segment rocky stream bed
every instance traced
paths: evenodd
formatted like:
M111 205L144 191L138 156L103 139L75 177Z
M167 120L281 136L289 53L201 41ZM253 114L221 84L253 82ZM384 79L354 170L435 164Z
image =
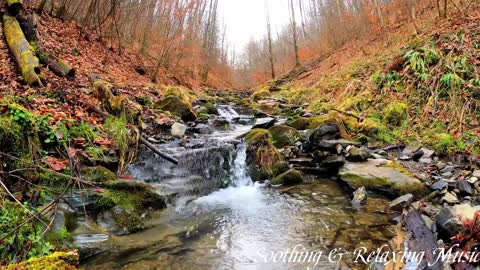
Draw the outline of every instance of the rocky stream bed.
M75 244L79 249L83 269L303 269L314 265L319 269L358 268L387 269L382 264L355 262L353 251L363 247L373 252L381 246L393 252L426 250L427 256L406 262L408 269L422 268L434 260L433 249L450 245L451 237L469 233L463 222L474 218L480 187L480 172L468 160L452 162L423 147L399 145L383 147L366 145L346 139L340 124L328 121L311 130L297 120L292 121L277 115L268 115L251 107L232 104L216 105L215 111L203 120L188 124L175 123L171 129L171 136L153 135L149 139L156 147L179 161L178 166L165 161L147 149L141 149L138 160L127 169L134 179L119 179L111 188L121 193L114 198L102 190L86 190L87 198L81 193L71 195L69 204L62 204L55 227L67 226L72 232ZM302 252L342 250L346 253L341 261L332 263L327 256L301 263L275 262L273 257L280 252L285 252L295 247ZM268 98L258 102L279 107L286 106L281 99ZM475 239L465 236L460 249L476 247ZM309 119L309 112L300 112L301 120ZM429 269L442 269L442 263L438 262ZM209 111L199 103L195 111Z

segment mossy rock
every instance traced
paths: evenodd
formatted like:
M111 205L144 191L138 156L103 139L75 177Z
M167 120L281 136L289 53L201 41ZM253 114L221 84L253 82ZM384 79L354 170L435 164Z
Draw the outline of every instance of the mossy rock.
M298 130L304 130L308 129L312 121L311 118L301 117L287 123L287 125L294 128Z
M116 181L118 178L115 173L112 172L106 168L101 166L97 166L95 167L88 167L82 170L83 178L94 183L98 183L111 182Z
M5 269L12 270L38 270L42 269L55 270L74 270L78 269L79 263L79 255L75 252L56 252L54 253L43 257L37 258L32 258L24 262L17 264L10 265Z
M295 144L298 141L302 139L302 136L298 130L294 128L284 125L278 125L280 126L275 126L270 128L269 130L272 135L274 145L278 148L283 148L283 147Z
M386 122L392 125L397 126L398 126L407 119L407 110L408 108L406 104L402 102L393 102L395 103L390 103L384 110L384 118Z
M167 96L167 97L159 101L154 104L154 108L159 110L168 111L172 114L180 118L185 122L196 121L197 116L192 107L190 103L178 97L174 96Z
M247 146L247 160L246 160L251 176L254 181L260 181L273 178L279 172L276 169L282 161L282 157L277 149L274 145L272 135L267 129L253 129L244 136Z
M339 177L345 182L354 190L355 190L363 186L369 191L386 195L391 198L395 198L410 193L419 198L429 194L429 190L424 183L415 178L404 169L400 169L398 165L394 166L390 165L386 166L378 166L378 163L373 161L367 161L369 162L355 163L348 163L343 167L339 173Z
M272 96L271 95L270 91L266 90L261 90L254 93L253 94L251 98L251 100L255 102L261 100L262 100L270 96Z
M299 184L303 183L303 177L302 173L294 169L292 169L275 177L272 181L272 184L277 185L284 185L286 186Z

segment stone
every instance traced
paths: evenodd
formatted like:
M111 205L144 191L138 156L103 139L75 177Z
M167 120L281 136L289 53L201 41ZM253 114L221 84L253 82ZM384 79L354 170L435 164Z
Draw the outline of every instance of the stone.
M390 209L394 211L400 211L407 207L413 202L414 196L411 194L408 194L401 196L389 203L389 209Z
M422 150L424 154L422 157L423 158L430 158L430 159L435 155L435 151L428 149L424 147L423 147L419 150Z
M439 171L443 170L447 165L447 164L441 161L437 162L436 166Z
M260 181L270 179L277 175L275 169L279 162L283 161L283 158L277 148L273 144L272 134L267 129L253 129L243 136L247 145L246 154L247 155L246 162L253 181Z
M308 145L310 150L316 150L321 149L320 143L323 141L330 140L339 139L340 137L340 130L337 124L324 124L315 129L310 136L308 140Z
M215 128L223 130L227 130L230 129L230 123L227 119L220 117L216 117L218 118L214 119L212 124Z
M441 169L440 172L443 173L452 173L455 169L455 167L451 165L447 165ZM437 166L438 168L438 163Z
M361 143L356 142L344 139L337 139L335 140L324 140L319 142L318 145L317 149L330 151L331 152L336 152L337 150L337 146L339 145L344 149L345 149L349 146L353 146L360 147Z
M263 129L268 129L274 126L276 121L276 119L274 118L258 118L256 122L252 129L258 128Z
M451 204L459 203L459 201L456 195L452 194L454 193L447 192L442 198L441 201L446 203Z
M475 170L474 172L473 170L472 177L480 178L480 170Z
M355 206L362 205L366 203L368 198L366 189L362 186L353 192L352 204Z
M277 176L272 180L272 184L275 185L287 185L285 186L299 184L303 183L303 177L302 173L294 169L290 170Z
M345 163L346 162L344 157L339 155L333 155L335 156L330 156L324 159L320 164L321 167L323 167L331 169L337 169L343 166Z
M173 124L171 128L171 135L175 137L180 138L184 136L186 131L188 127L185 125L177 122Z
M339 175L342 180L348 184L351 188L356 189L364 185L368 191L384 194L390 197L396 197L411 193L417 197L422 197L430 193L429 189L420 181L407 173L398 164L383 166L377 166L376 160L368 160L367 162L355 163L348 163L340 170Z
M448 186L448 183L447 182L443 180L440 180L436 182L432 185L429 187L433 190L442 190Z
M206 107L202 106L197 107L199 108L195 108L197 114L203 114L201 113L205 114L208 114L208 110L209 111Z
M438 214L435 219L435 224L436 222L437 229L440 235L443 236L448 239L456 235L461 232L465 232L465 229L461 224L460 220L454 216L450 208L449 207L445 207L441 209L441 210Z
M471 204L462 204L453 206L452 205L451 212L453 216L454 217L459 218L460 221L465 221L466 219L470 219L470 220L474 218L475 213L479 210L478 207L474 207L473 208Z
M471 185L468 181L464 180L461 180L457 182L457 187L459 191L460 194L465 196L466 195L471 195L473 194L473 190Z
M474 184L478 181L478 177L472 177L471 178L470 177L468 181L470 184Z
M371 155L371 154L367 148L363 147L358 148L354 146L349 149L347 157L347 160L354 162L360 162L365 161L372 156Z
M113 182L117 180L119 178L113 172L104 167L100 166L95 166L97 167L88 167L83 169L82 172L83 179L94 183L104 183Z
M295 143L303 138L302 134L297 130L291 127L284 125L277 125L279 126L274 126L270 128L269 129L272 135L274 145L278 148L282 148L290 145L294 145Z
M213 130L211 126L206 124L197 124L196 126L189 129L189 131L193 133L204 134L209 134L213 133Z
M171 114L181 118L184 122L196 121L197 116L192 107L191 104L177 96L168 96L161 100L157 101L154 105L154 109L158 109L164 111L169 111Z

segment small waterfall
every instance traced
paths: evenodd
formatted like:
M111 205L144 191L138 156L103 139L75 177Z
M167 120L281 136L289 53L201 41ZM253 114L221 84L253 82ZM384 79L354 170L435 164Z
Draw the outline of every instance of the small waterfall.
M221 105L217 107L218 112L220 116L230 122L232 122L233 119L240 117L240 116L232 107L232 106L225 105Z

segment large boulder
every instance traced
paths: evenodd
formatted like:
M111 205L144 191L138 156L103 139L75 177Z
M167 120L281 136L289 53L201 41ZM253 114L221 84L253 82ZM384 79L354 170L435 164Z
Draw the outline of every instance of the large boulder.
M190 103L176 96L168 96L163 99L159 101L154 104L154 108L165 111L169 111L171 114L181 118L184 122L196 121L197 116L192 107Z
M304 130L308 129L311 123L311 118L301 117L287 123L287 125L294 128L298 130Z
M268 129L274 126L276 122L276 119L274 118L261 118L257 119L255 124L253 127L253 129Z
M282 148L286 146L293 145L303 137L299 131L291 127L284 125L278 125L280 126L275 126L270 128L269 130L272 135L274 145L278 148Z
M369 191L386 195L392 198L394 198L411 193L418 198L426 195L429 193L429 189L421 182L412 176L401 166L391 163L387 165L379 165L379 162L372 160L366 162L356 163L348 163L340 170L339 175L341 179L349 185L353 190L363 186Z
M253 129L244 136L247 146L246 152L247 156L246 160L251 176L254 181L260 181L273 178L278 175L279 167L281 167L282 162L282 158L279 152L273 143L273 139L271 133L265 129Z
M320 145L322 141L329 140L339 139L340 137L340 130L337 124L324 124L315 129L310 136L308 140L308 146L310 150L314 150L321 149L321 145Z
M303 177L302 173L294 169L293 169L277 176L272 180L272 184L277 185L286 185L284 186L299 184L303 183Z

